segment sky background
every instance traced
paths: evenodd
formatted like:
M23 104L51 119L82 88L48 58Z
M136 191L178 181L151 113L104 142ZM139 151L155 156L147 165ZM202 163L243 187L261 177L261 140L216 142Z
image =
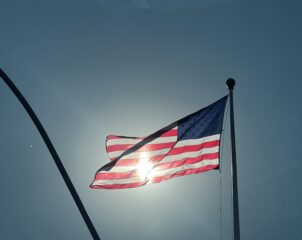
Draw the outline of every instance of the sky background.
M133 189L110 191L89 189L95 172L109 160L105 151L105 137L109 134L145 136L213 102L227 94L226 79L232 76L237 81L234 94L241 235L243 240L302 240L302 187L301 130L302 110L301 106L302 32L302 2L298 0L198 0L106 0L30 0L26 1L0 0L0 66L13 80L27 99L42 122L63 162L102 240L200 239L209 240L232 240L232 221L229 126L227 118L222 158L221 189L219 171L214 171L173 179L169 181ZM49 240L58 239L92 239L44 143L25 111L5 84L0 82L0 187L0 239Z

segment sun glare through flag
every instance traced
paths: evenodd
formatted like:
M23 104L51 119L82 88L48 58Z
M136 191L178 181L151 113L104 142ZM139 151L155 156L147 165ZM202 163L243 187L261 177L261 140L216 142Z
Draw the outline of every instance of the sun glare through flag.
M213 169L219 168L219 152L224 112L228 96L226 96L214 103L165 127L146 137L132 137L109 135L106 139L106 149L109 155L111 161L99 169L96 174L93 182L90 188L99 189L117 189L138 187L148 184L161 182L175 177L199 173Z

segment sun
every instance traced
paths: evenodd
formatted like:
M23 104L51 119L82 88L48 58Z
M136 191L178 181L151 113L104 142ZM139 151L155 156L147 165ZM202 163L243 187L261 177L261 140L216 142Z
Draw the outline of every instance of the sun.
M138 173L141 178L144 179L148 176L150 171L152 168L152 166L149 162L149 158L147 153L146 152L142 152L140 155L140 159L139 163L137 167Z

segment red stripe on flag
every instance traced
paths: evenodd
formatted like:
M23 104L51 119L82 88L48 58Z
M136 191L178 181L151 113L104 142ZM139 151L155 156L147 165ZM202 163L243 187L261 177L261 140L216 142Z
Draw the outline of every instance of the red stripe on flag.
M144 137L132 137L120 136L112 135L108 135L106 138L107 142L108 140L119 139L143 139L147 137L148 136ZM172 129L165 132L161 135L158 137L166 137L177 136L178 132L176 127L175 129Z
M190 164L194 164L200 162L204 160L210 160L217 159L219 158L219 154L217 151L216 153L206 154L193 158L186 158L181 160L170 162L165 163L161 163L157 164L154 168L155 171L163 170L173 168L179 167L183 165Z
M140 137L127 137L112 135L108 135L106 138L107 142L108 140L119 139L143 139Z
M150 171L152 175L152 171L157 172L155 171L163 170L171 168L175 168L184 165L188 164L192 164L200 162L204 160L210 160L217 159L218 157L218 153L215 153L211 154L206 154L199 156L195 158L187 158L180 160L172 162L159 164L154 166L154 168ZM140 176L139 171L139 169L134 169L134 170L126 172L105 172L105 171L97 173L95 177L95 180L106 180L123 179Z
M165 143L151 144L147 144L137 150L136 149L136 153L138 150L139 152L144 151L151 151L160 150L166 148L170 148L174 146L175 142L168 142L170 143ZM122 144L118 145L115 145L107 146L107 150L108 154L110 152L126 150L132 147L134 145L132 144Z
M188 145L181 147L176 147L171 150L167 155L167 156L180 154L186 152L192 152L202 150L204 148L210 148L219 146L220 142L219 140L213 140L215 141L205 142L201 144L193 145Z
M118 160L118 161L115 166L134 166L138 165L141 160L140 158L135 158L137 159L122 159ZM158 162L162 160L162 158L166 155L158 155L160 156L156 156L149 158L148 162L152 163L153 162Z
M159 150L167 148L171 148L174 146L175 142L168 142L168 143L148 144L147 144L135 151L138 152L145 151L143 152L154 151ZM219 146L220 141L219 140L215 140L213 141L205 142L201 144L195 145L190 145L172 149L174 150L175 149L178 151L196 151L193 149L198 149L198 146L206 148L212 147ZM119 145L115 145L107 146L107 152L110 153L110 152L126 150L132 147L134 145L132 144L117 144Z
M216 164L214 165L209 165L194 169L189 169L185 170L169 175L162 176L160 177L156 177L152 178L149 182L150 184L157 183L168 180L172 178L186 175L195 174L203 172L210 170L215 169L220 165Z
M166 132L159 136L162 137L168 137L177 136L178 135L178 131L176 127L175 129L172 129Z
M145 182L138 182L134 183L122 184L117 184L101 185L91 185L91 188L96 189L118 189L133 188L142 186L146 184Z
M123 184L118 184L98 185L91 185L91 188L96 189L118 189L133 188L145 185L146 184L160 183L160 182L168 180L172 178L181 176L193 174L197 174L203 172L217 168L219 166L216 164L214 165L209 165L205 166L195 169L189 169L185 170L172 174L159 177L155 177L150 180L147 182L144 181L140 182L131 183Z

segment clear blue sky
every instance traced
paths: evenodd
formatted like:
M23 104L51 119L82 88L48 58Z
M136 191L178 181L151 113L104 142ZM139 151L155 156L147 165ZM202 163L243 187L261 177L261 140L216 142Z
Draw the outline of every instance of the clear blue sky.
M235 97L235 110L241 230L242 240L302 240L302 187L301 130L302 110L301 106L302 30L301 0L214 0L131 0L106 1L102 0L43 0L0 0L0 65L10 76L29 101L47 130L79 194L99 233L104 240L117 240L121 239L144 240L158 239L219 240L221 230L224 240L232 240L229 133L227 124L222 159L222 188L221 195L222 213L220 225L220 194L219 173L215 171L175 179L159 184L150 185L140 188L117 191L91 190L89 186L97 169L109 161L105 149L105 137L109 134L137 136L149 134L172 122L213 102L227 94L225 82L228 77L236 78ZM41 138L26 113L4 83L0 83L0 178L1 184L0 207L0 239L49 240L58 239L90 239L89 233Z

